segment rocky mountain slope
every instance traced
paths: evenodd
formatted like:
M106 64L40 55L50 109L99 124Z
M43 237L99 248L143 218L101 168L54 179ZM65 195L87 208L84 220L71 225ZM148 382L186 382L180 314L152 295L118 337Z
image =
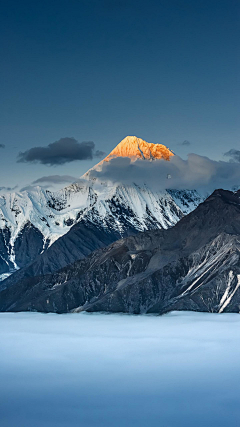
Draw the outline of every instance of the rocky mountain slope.
M173 227L167 230L152 230L122 239L107 247L94 252L88 257L72 264L55 273L39 277L32 277L29 268L21 278L18 272L5 281L5 288L0 293L0 311L36 310L45 312L98 311L137 313L165 313L171 310L189 310L215 312L240 312L240 191L235 192L216 190L209 198L188 215L184 217Z
M112 183L104 181L97 182L88 178L88 172L83 179L57 192L50 192L37 187L32 191L9 193L0 196L0 280L4 278L17 269L24 267L32 262L62 236L66 235L73 226L79 230L90 231L90 235L94 234L102 238L92 239L89 245L88 238L77 240L73 238L68 251L60 257L62 261L51 265L60 268L77 259L87 255L92 251L123 237L141 231L171 227L184 215L194 209L202 200L201 196L195 191L157 191L145 185ZM157 144L150 144L136 137L126 137L102 162L96 166L97 170L101 170L101 164L116 156L128 156L133 161L140 158L150 161L161 158L168 161L173 153L163 145ZM78 258L73 258L74 253ZM69 236L65 240L69 242ZM41 272L47 272L46 268ZM60 246L66 244L61 242Z

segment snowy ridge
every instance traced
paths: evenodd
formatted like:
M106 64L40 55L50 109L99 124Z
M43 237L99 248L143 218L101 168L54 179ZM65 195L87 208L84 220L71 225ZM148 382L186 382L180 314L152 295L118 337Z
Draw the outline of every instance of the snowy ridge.
M71 226L81 221L88 221L102 228L108 228L119 231L121 235L129 227L138 231L143 231L156 228L168 228L174 225L181 217L195 208L202 200L199 194L193 191L178 192L174 194L168 191L155 192L146 186L138 186L137 184L127 185L104 183L97 183L93 181L85 181L81 184L77 183L57 192L46 191L39 187L32 191L9 193L0 196L0 231L2 235L2 243L5 248L1 248L0 255L5 262L5 268L0 273L6 273L19 267L16 261L15 246L16 240L23 234L25 229L29 224L40 232L42 237L42 245L41 252L51 245L54 241L68 232ZM185 201L183 210L183 197Z

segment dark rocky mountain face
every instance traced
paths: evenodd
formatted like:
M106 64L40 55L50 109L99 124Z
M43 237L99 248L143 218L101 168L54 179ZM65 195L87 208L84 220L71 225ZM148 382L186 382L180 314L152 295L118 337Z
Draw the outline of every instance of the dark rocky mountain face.
M29 262L27 266L22 268L11 275L1 282L0 283L0 289L3 289L17 283L27 277L33 277L52 273L76 261L84 258L97 249L105 247L121 238L122 236L129 236L136 233L136 230L127 223L125 229L122 228L121 233L109 227L104 227L99 224L94 224L90 221L84 221L76 224L70 229L68 233L57 240L46 250L41 252L41 244L38 246L33 244L35 250L33 252L33 262ZM27 239L27 242L24 247L26 233L23 233L22 245L20 248L24 254L24 260L31 247L29 244L29 235ZM36 237L38 229L36 232L35 238ZM35 253L38 249L38 254Z
M4 281L6 289L0 291L0 310L6 311L36 310L46 312L66 312L76 310L140 313L163 313L173 310L189 310L219 312L231 311L240 312L240 191L234 193L218 189L194 211L182 219L172 229L150 231L131 236L116 242L107 247L94 252L88 258L77 261L55 273L42 276L36 276L33 263L27 270L23 269Z
M45 249L46 249L48 245L48 241L44 242L44 237L40 231L29 222L27 222L15 240L14 245L15 261L19 268L21 268L30 263Z
M8 250L10 238L10 234L9 229L6 227L0 230L0 275L8 272L12 270L14 270L14 266L12 262L9 259L9 250Z
M32 262L42 251L46 249L48 245L48 241L44 242L44 237L40 231L29 222L27 222L21 230L13 244L11 241L11 233L8 227L0 229L0 275L11 272L16 270L16 264L20 268Z

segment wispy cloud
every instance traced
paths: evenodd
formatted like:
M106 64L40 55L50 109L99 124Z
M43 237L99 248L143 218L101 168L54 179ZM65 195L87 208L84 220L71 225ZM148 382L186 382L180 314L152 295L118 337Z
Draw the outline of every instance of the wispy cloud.
M0 148L5 148L5 144L0 144Z
M187 140L183 140L185 141L179 143L178 145L184 146L188 146L191 145L191 142Z
M230 149L228 152L224 153L224 156L229 157L230 162L240 162L240 150L234 149Z
M49 184L57 184L72 183L76 181L77 181L78 178L72 176L66 175L51 175L49 176L44 176L32 182L32 184L39 185L44 184L42 183Z
M41 188L46 190L53 187L53 186L49 184L47 185L40 185L42 186L32 185L30 184L25 186L20 189L21 192L26 191L32 192L33 191L38 191L39 187L41 187Z
M9 192L13 191L18 188L18 185L17 185L13 187L11 187L1 186L0 188L0 192Z

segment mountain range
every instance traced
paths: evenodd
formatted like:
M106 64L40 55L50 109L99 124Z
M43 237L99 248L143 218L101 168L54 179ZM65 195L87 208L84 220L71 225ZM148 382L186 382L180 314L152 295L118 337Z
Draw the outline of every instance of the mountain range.
M158 191L145 184L113 182L102 173L107 163L116 158L127 157L131 164L140 160L148 163L153 161L168 162L174 154L162 144L152 144L135 137L127 137L103 160L85 174L79 181L55 193L36 188L33 192L9 193L1 197L0 267L2 275L0 286L0 311L34 311L62 313L83 311L94 312L99 311L141 314L150 313L163 314L173 310L186 310L216 312L240 312L240 191L216 190L205 199L195 190L182 190L170 189Z
M173 226L185 215L192 211L204 198L195 190L163 190L159 191L149 185L132 182L127 184L101 179L101 171L104 164L114 158L127 157L133 162L139 159L149 162L156 160L169 161L174 154L165 145L148 143L137 137L125 137L107 157L75 183L57 192L53 192L37 187L31 191L15 192L9 192L0 196L0 280L3 280L15 271L28 265L41 258L39 273L43 274L54 271L78 259L83 258L95 250L105 246L121 238L143 231L154 229L166 229ZM98 179L92 178L90 173L94 170L98 172ZM46 253L46 257L41 257L42 253Z
M0 311L19 311L32 310L62 313L73 311L90 311L121 312L138 314L147 313L163 314L172 310L186 310L216 312L240 312L240 191L232 192L225 190L216 190L212 195L170 229L152 230L144 232L122 239L94 252L86 258L77 261L52 274L37 276L34 270L34 264L15 273L3 282L4 288L0 293Z

